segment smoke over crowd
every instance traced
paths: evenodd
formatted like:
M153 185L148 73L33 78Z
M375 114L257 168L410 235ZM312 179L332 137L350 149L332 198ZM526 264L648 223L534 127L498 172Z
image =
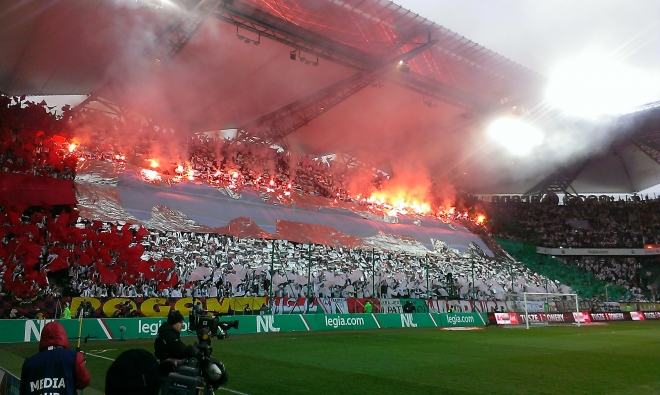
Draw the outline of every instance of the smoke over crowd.
M184 15L183 9L164 2L162 8L149 7L147 2L114 1L76 7L65 3L54 7L20 4L10 7L8 24L2 29L10 35L30 37L31 51L41 55L35 59L17 56L15 72L2 74L2 90L40 94L59 93L93 93L120 106L125 126L112 131L123 146L140 145L142 140L151 139L150 154L166 162L181 163L189 156L188 141L199 132L232 128L242 130L260 116L282 108L357 72L322 58L315 67L289 58L291 48L210 16L183 49L170 59L158 56L153 46L166 29ZM536 179L549 173L558 165L580 159L605 149L613 138L611 121L572 121L551 113L541 105L530 110L531 117L545 133L545 142L526 158L513 158L486 141L484 133L489 117L430 99L384 80L378 80L291 134L281 143L296 156L316 158L332 154L348 154L361 164L343 184L353 195L370 196L369 186L375 182L392 199L444 208L454 199L455 190L486 193L489 186ZM460 79L447 68L439 68L433 79L460 85ZM74 134L83 142L88 141L92 125L87 121L74 126ZM274 168L276 164L265 159L273 154L268 147L250 149L249 154L263 157L264 166ZM65 47L61 53L52 55L57 45ZM481 86L479 95L494 95ZM92 103L92 107L108 110L102 104ZM224 160L222 152L216 152L216 160ZM429 62L430 53L420 57ZM262 131L244 130L257 135ZM54 23L68 20L64 26ZM312 56L301 52L298 57Z

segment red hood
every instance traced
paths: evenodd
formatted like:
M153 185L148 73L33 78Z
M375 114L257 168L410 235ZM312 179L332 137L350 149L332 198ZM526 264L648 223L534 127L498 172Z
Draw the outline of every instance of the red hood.
M39 346L39 350L42 350L51 346L58 346L69 349L69 343L66 332L64 328L60 323L56 322L48 322L44 327L42 331Z

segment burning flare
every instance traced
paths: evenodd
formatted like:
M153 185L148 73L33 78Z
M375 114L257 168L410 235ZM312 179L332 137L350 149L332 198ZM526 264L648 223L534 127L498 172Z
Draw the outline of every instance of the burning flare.
M158 172L154 171L155 170L142 169L141 172L142 176L149 181L154 181L161 180L161 178Z
M405 215L411 212L420 215L428 214L431 210L430 204L423 202L421 203L414 198L401 194L394 195L389 193L386 191L373 192L367 202L383 206L383 209L386 209L389 216L396 216L397 214L401 214Z

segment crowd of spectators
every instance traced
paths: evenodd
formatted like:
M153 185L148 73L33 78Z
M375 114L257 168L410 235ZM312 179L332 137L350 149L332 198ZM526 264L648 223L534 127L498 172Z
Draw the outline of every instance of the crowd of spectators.
M63 126L62 119L44 111L45 102L38 105L24 100L24 98L16 98L0 95L0 150L0 171L26 174L73 180L76 166L77 158L65 155L68 148L66 136L59 134Z
M599 257L583 256L574 258L558 257L564 264L577 267L593 274L596 279L615 286L621 286L627 288L632 295L637 295L639 299L643 298L644 290L648 290L651 280L652 272L644 269L638 258L630 257Z
M351 297L393 297L416 298L458 296L463 298L498 299L513 288L517 292L525 290L540 291L549 285L555 291L560 285L539 276L519 264L499 262L486 257L476 248L465 254L439 244L435 251L423 256L394 252L336 248L294 243L283 240L240 238L208 233L150 232L138 225L91 222L78 217L74 207L56 207L49 210L31 207L18 216L2 211L1 289L21 297L33 295L52 295L59 290L49 282L48 275L62 270L66 272L67 293L86 296L174 297L181 296L226 296ZM472 272L475 280L472 288Z
M488 212L491 231L500 237L529 241L543 247L560 248L643 248L649 244L660 244L660 199L640 199L634 196L633 199L575 199L563 205L544 203L510 202L490 205Z
M149 231L137 225L93 222L78 218L75 207L2 207L1 289L19 295L59 292L48 283L47 273L67 269L71 293L98 296L214 296L268 295L281 296L325 296L472 297L484 299L500 298L509 291L561 291L561 285L507 260L486 258L476 250L465 255L442 246L421 257L398 252L353 250L312 245L310 261L308 245L258 239L237 239L223 235ZM67 111L57 116L44 110L44 104L31 104L23 99L0 96L1 171L73 179L77 163L92 159L111 162L119 172L130 166L142 170L145 181L178 182L188 179L237 192L247 187L288 202L291 195L313 196L360 205L380 216L392 207L367 198L388 176L353 164L296 154L283 148L237 138L229 142L211 133L196 134L177 142L174 134L155 125L131 119L110 118L99 113ZM660 229L657 224L660 202L611 202L603 204L589 200L570 205L512 204L492 205L489 214L492 234L529 240L545 246L588 247L636 246L660 241ZM465 206L461 210L433 211L427 213L448 222L477 220L478 211ZM605 281L632 281L627 270L609 271L602 269ZM351 182L358 179L368 181L358 186Z
M599 198L591 197L574 197L561 204L542 202L509 201L486 205L489 219L489 230L498 237L534 243L538 246L550 248L560 248L641 249L647 247L654 247L660 244L660 199L636 196L615 199L605 196ZM595 278L608 284L623 286L639 298L648 293L653 281L652 263L659 260L653 257L631 257L613 256L603 257L579 256L575 258L558 257L564 264L585 270L593 274Z

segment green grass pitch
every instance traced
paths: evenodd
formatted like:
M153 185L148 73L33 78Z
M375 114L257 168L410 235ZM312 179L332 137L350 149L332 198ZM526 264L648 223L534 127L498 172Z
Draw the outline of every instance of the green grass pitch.
M647 321L591 326L538 327L530 330L493 327L476 331L444 331L437 329L405 329L236 335L224 340L213 340L214 356L224 362L229 372L229 382L226 388L217 390L215 394L454 394L660 394L660 322ZM152 350L153 340L130 340L126 341L89 341L87 352L98 356L88 356L87 363L92 376L91 388L84 393L92 395L103 391L106 372L113 359L124 350L138 347ZM0 364L15 373L19 373L22 359L36 352L36 344L0 344Z

